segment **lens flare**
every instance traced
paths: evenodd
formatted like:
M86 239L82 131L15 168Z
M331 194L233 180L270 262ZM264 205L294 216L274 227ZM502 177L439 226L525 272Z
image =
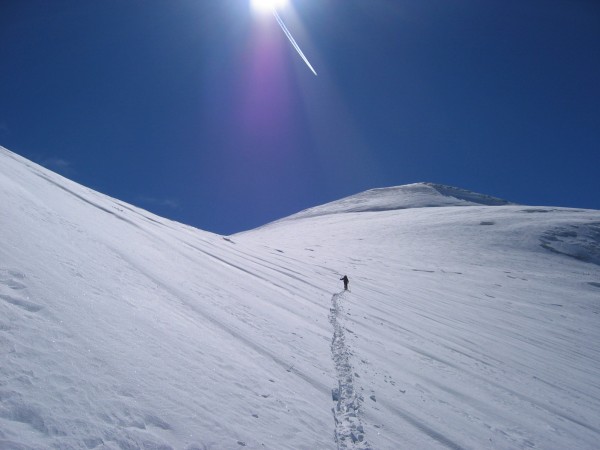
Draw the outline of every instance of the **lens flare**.
M252 9L257 12L262 13L270 13L274 10L283 8L287 2L286 0L251 0Z

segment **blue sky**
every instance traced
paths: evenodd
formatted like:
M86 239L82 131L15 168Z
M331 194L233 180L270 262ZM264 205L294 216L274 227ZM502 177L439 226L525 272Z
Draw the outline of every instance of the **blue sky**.
M279 13L319 75L315 77L296 53L272 16L259 16L250 9L249 0L7 0L0 3L0 144L87 186L178 221L223 234L249 229L300 210L371 188L425 181L449 184L523 203L600 209L600 5L596 0L291 0Z

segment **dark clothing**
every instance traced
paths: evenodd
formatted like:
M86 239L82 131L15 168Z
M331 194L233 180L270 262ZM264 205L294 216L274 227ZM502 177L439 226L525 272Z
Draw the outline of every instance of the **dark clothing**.
M344 290L348 290L349 279L348 278L345 274L344 277L340 278L344 283Z

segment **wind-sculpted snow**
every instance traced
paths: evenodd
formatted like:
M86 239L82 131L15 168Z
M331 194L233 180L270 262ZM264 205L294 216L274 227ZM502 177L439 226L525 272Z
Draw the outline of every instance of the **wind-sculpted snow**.
M453 198L465 202L465 204L471 203L476 205L499 206L512 204L509 201L495 197L478 193L455 187L431 183L424 183L431 187L444 196ZM455 206L461 206L460 203Z
M600 438L600 351L600 270L597 259L600 212L558 208L503 205L482 195L436 185L418 185L370 191L342 206L323 206L320 212L338 209L344 214L304 215L302 220L282 220L259 229L225 238L178 224L80 186L0 148L0 449L360 449L462 449L501 448L595 449ZM340 273L349 275L351 291L341 295ZM350 212L352 204L369 212Z
M561 226L550 229L543 234L540 239L543 247L554 252L565 255L584 261L600 265L600 222L585 223L571 224L565 226Z

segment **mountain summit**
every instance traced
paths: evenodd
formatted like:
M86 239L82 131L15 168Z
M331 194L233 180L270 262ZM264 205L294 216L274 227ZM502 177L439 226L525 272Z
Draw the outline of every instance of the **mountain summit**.
M416 183L401 186L373 189L316 207L310 208L288 217L288 219L293 219L311 217L323 215L356 212L371 212L415 208L455 206L469 206L480 205L495 206L512 204L505 200L455 187L432 183Z
M517 205L441 185L421 184L374 190L313 209L314 214L226 237L176 223L74 183L0 147L0 450L238 449L309 450L521 448L596 449L600 440L600 354L597 347L600 340L600 211ZM340 280L345 274L349 280L348 292Z

